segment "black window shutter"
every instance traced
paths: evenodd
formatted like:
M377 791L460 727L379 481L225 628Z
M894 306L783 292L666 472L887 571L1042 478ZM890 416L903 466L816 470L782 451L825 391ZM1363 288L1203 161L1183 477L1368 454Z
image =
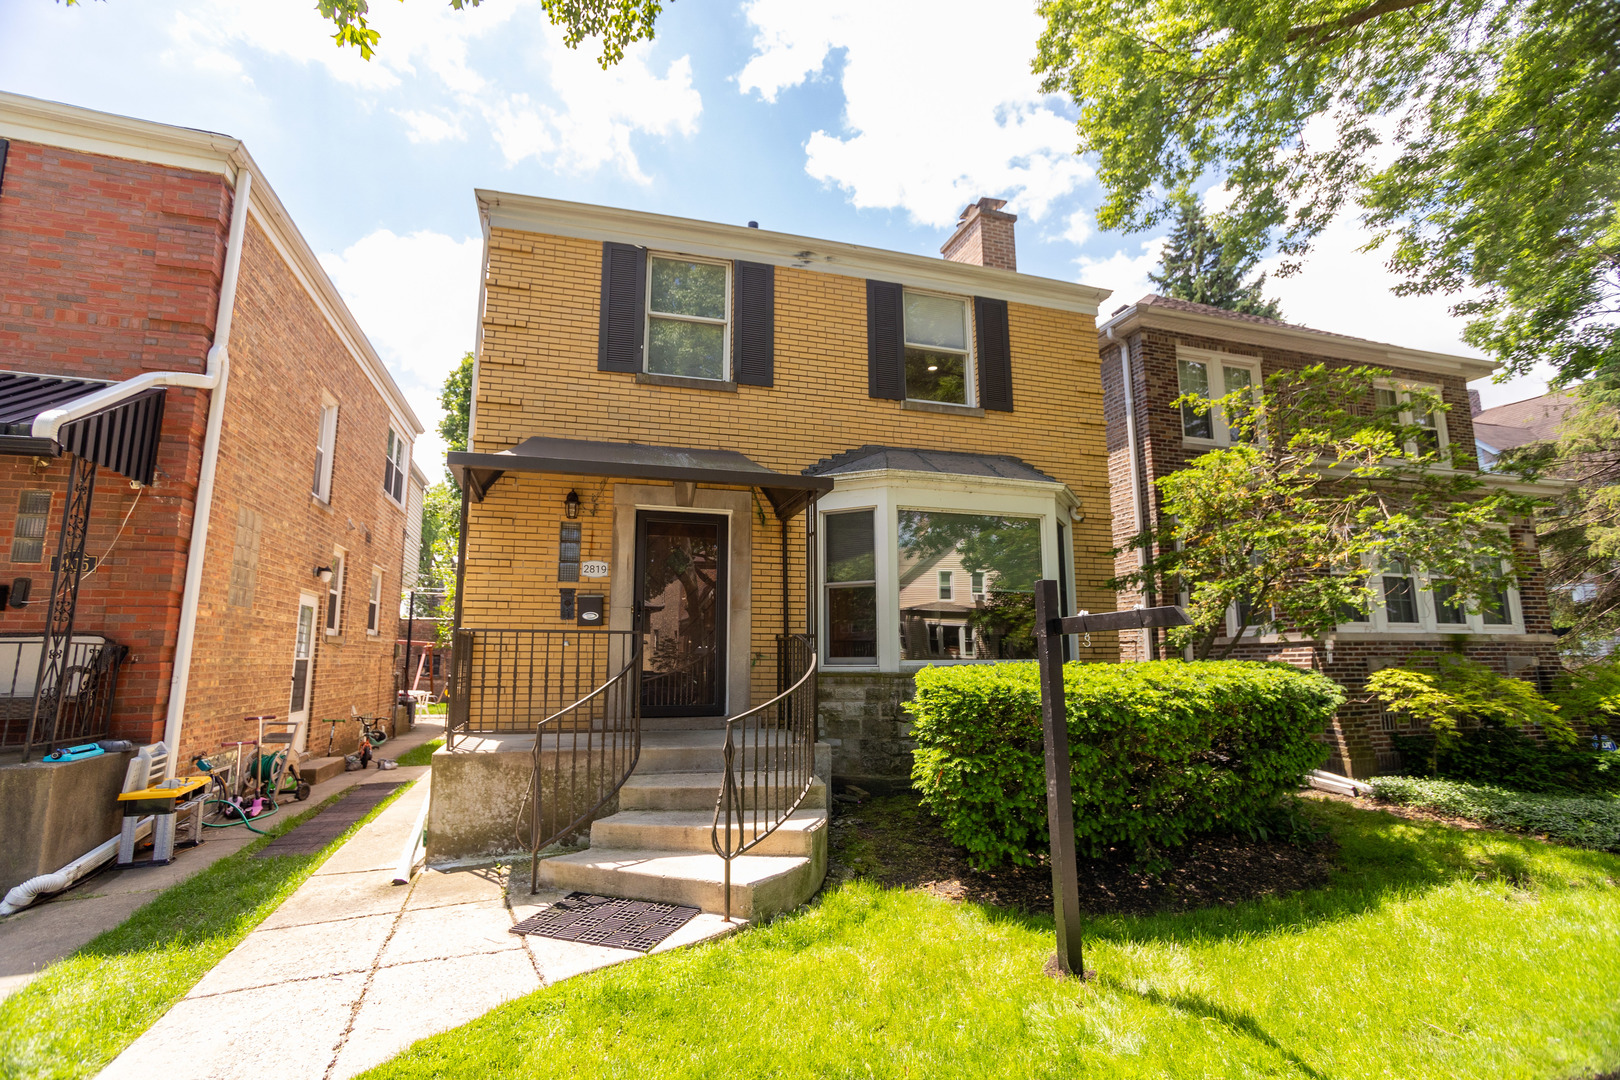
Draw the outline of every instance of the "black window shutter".
M770 387L774 381L774 266L740 261L734 264L734 348L733 379L738 384Z
M601 313L599 337L599 370L619 372L639 372L643 369L642 356L645 319L644 300L646 289L646 250L632 245L605 242L603 248Z
M979 398L978 405L987 411L1013 411L1013 402L1007 301L975 296L974 303Z
M905 396L904 373L904 345L903 290L900 284L867 280L867 309L869 360L869 397L903 400Z

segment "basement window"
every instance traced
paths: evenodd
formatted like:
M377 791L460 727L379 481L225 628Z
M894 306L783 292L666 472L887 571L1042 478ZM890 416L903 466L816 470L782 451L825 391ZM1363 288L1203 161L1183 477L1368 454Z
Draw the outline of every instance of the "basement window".
M51 492L32 490L21 494L11 550L10 560L14 563L39 563L43 557L44 540L51 503Z

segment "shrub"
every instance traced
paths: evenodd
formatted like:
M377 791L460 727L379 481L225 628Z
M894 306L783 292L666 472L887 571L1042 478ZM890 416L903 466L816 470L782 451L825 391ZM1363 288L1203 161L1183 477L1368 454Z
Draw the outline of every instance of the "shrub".
M1535 834L1575 846L1620 852L1620 800L1610 796L1553 796L1524 793L1496 786L1398 776L1377 777L1371 782L1377 798L1400 805L1414 806L1508 830Z
M1195 834L1218 830L1257 831L1265 827L1282 793L1296 789L1305 773L1323 760L1324 748L1315 738L1344 699L1337 685L1318 674L1275 663L1162 661L1134 664L1068 664L1064 670L1078 849L1095 857L1116 846L1137 861L1153 861L1160 850L1179 845ZM985 869L1006 861L1033 865L1048 846L1038 667L1033 663L924 667L916 676L916 695L908 706L915 719L914 785L976 868Z
M1563 716L1571 722L1583 724L1594 730L1603 731L1620 727L1620 650L1606 657L1588 661L1560 675L1556 681L1552 698L1559 704Z
M1431 735L1393 735L1393 741L1410 771L1420 776L1510 787L1525 792L1568 794L1599 793L1620 790L1620 754L1595 750L1584 740L1572 747L1537 741L1519 730L1489 720L1474 728L1462 730L1449 743L1441 744Z
M1512 728L1539 727L1549 740L1570 747L1576 742L1575 733L1559 715L1559 706L1542 697L1533 686L1522 680L1500 674L1486 665L1451 653L1416 653L1406 665L1382 669L1370 675L1365 686L1386 709L1427 726L1434 736L1428 769L1436 768L1435 755L1458 744L1460 729L1481 724Z

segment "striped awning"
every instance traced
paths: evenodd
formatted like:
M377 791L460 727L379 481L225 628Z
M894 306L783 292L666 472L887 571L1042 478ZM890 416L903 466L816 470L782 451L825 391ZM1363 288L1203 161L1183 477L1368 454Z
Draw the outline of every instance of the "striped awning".
M32 430L35 419L49 410L63 407L115 384L101 380L80 379L15 372L0 372L0 453L52 457L66 451L147 485L153 481L166 392L160 387L149 389L61 426L55 439L34 436Z

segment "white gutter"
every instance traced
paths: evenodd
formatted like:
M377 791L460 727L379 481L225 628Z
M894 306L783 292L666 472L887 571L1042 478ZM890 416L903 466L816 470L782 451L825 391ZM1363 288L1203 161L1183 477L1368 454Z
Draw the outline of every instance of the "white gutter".
M225 266L221 281L213 344L207 355L206 371L214 379L196 495L163 742L173 749L168 756L166 775L173 778L181 757L179 751L210 518L229 372L228 345L252 183L252 173L245 168L238 173Z

